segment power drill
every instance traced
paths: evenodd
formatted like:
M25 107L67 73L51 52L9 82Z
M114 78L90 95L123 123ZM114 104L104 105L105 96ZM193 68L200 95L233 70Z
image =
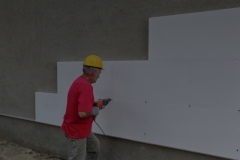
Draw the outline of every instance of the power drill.
M100 99L95 103L94 104L95 107L99 107L101 109L105 108L106 104L107 106L108 104L112 99L111 98L107 98L105 99Z

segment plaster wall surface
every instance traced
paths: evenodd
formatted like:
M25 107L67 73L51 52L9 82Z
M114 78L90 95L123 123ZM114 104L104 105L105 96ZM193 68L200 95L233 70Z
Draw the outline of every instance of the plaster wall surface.
M34 119L35 117L34 92L51 92L55 93L57 89L57 71L56 69L58 61L79 61L83 60L85 56L91 53L97 54L105 60L148 60L148 21L150 17L188 13L229 8L240 7L240 1L234 0L167 0L159 0L139 1L135 0L131 1L126 0L116 1L100 0L102 1L86 0L79 1L77 0L52 0L48 1L40 0L0 0L0 109L0 113ZM60 129L52 126L0 116L0 137L32 147L39 150L43 150L64 157L66 157L64 137ZM171 160L178 159L197 159L214 160L218 158L154 146L113 138L111 140L118 151L125 159L167 159ZM103 155L102 159L112 159L112 154L107 146L103 145L102 149ZM103 137L99 136L102 143L105 143Z

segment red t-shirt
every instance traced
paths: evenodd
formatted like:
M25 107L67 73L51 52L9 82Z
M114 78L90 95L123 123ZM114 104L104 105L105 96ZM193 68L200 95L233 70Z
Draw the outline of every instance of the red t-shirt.
M85 118L81 118L78 114L78 112L92 112L92 108L94 104L94 100L93 89L92 85L84 78L80 76L73 82L69 90L68 95L67 103L66 112L64 116L64 120L62 124L61 129L71 138L78 138L80 139L85 138L89 136L91 132L92 124L94 117Z

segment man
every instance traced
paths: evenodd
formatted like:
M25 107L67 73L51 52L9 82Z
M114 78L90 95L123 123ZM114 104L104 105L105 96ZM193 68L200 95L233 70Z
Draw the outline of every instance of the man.
M64 131L68 141L68 160L98 160L98 156L100 147L100 144L97 138L91 131L93 121L99 112L99 108L103 108L103 104L97 103L101 101L101 100L94 102L94 99L92 83L96 83L96 82L100 76L101 71L103 67L101 58L95 55L90 55L85 58L83 65L83 74L74 81L71 86L68 92L66 112L64 116L64 120L61 127L63 131Z

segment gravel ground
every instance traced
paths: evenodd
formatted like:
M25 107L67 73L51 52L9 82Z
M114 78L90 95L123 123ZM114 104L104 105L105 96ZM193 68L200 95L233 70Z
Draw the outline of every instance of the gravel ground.
M20 146L16 144L9 142L5 140L1 140L0 138L0 160L62 160L64 159L60 159L48 154L36 151L32 149Z

